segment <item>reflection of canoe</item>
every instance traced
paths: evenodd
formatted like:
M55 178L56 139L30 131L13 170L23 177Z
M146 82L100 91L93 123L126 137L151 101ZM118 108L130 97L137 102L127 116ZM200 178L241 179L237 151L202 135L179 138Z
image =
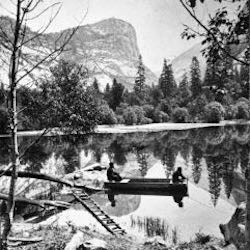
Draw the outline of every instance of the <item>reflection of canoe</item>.
M185 183L173 183L168 179L161 179L145 178L142 178L138 179L124 179L120 182L105 182L104 184L104 188L115 193L125 194L158 195L173 195L180 194L183 196L187 196L188 194L187 184Z

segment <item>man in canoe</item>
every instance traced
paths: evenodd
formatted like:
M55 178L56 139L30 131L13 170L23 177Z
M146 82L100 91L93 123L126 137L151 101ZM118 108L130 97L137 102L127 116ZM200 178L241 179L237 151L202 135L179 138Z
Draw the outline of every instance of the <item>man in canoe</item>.
M110 162L109 165L109 167L107 171L107 179L110 181L121 181L122 179L120 175L116 172L114 170L114 166L113 162Z
M172 179L173 183L181 183L186 179L183 175L182 173L182 169L183 168L179 167L177 169L173 174Z

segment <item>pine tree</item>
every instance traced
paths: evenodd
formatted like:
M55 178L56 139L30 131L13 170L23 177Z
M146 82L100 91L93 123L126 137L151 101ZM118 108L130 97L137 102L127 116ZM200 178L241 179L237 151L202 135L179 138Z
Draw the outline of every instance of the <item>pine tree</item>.
M98 93L100 93L99 84L96 78L94 78L93 85L93 89Z
M191 92L188 85L188 79L186 73L185 75L184 73L183 78L179 85L178 90L178 100L180 107L186 107L189 101L191 96Z
M196 97L201 94L202 87L201 78L201 74L200 69L199 62L197 58L198 57L193 57L190 69L190 86L193 98L194 97Z
M111 108L115 111L116 109L120 104L123 100L123 97L124 87L120 82L119 84L115 78L114 77L112 87L110 91L110 97L109 104Z
M159 89L162 91L164 98L172 98L175 96L177 89L177 85L175 81L171 64L167 64L167 60L165 58L164 60L163 69L161 75L159 79Z
M230 49L227 45L224 50L228 52L223 52L219 59L213 56L208 57L207 62L207 66L203 85L206 87L209 87L210 92L211 93L207 92L207 96L210 101L214 100L220 102L222 102L225 94L226 94L226 88L231 88L235 77L234 78L233 71L234 73L233 65L233 61L231 57L230 56L229 58L227 53L230 53Z
M105 99L107 103L109 103L110 95L110 87L109 83L107 83L104 91L104 99Z
M142 57L143 56L139 55L139 61L137 73L135 80L134 90L136 95L137 95L143 99L144 95L145 87L145 68L142 61Z

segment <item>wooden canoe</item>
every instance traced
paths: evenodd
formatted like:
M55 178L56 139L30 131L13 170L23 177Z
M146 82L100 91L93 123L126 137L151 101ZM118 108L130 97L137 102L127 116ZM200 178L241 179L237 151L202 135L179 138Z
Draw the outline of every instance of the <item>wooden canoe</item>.
M111 191L115 194L128 194L149 195L171 195L180 194L184 196L188 196L188 192L187 183L172 183L171 180L167 179L145 178L137 178L135 179L124 179L120 182L106 182L104 183L104 187L108 192Z

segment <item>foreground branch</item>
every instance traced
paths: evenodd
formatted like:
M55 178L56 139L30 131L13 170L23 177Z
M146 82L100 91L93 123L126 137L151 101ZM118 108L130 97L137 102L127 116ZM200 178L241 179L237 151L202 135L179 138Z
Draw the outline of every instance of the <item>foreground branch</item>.
M22 197L17 197L16 195L15 200L15 202L21 202L26 203L32 205L38 206L45 209L46 206L52 206L60 208L69 208L71 204L66 202L60 201L42 200L34 200ZM8 200L8 195L0 193L0 199L3 200Z

